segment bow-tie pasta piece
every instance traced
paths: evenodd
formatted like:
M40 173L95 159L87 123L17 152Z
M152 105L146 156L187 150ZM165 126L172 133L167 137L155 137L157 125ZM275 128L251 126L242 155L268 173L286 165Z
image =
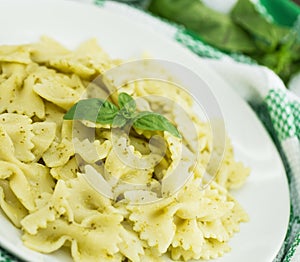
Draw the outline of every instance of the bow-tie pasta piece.
M109 207L111 206L110 200L103 197L95 191L91 187L83 177L79 176L78 178L71 179L67 181L59 180L56 184L53 194L50 200L46 203L44 207L34 211L22 221L22 224L26 230L32 234L35 234L40 227L43 228L47 225L47 221L50 221L63 215L67 221L72 222L81 223L85 218L101 213L105 210L110 211ZM42 216L46 212L47 216Z
M67 139L62 139L61 143L53 141L51 145L48 149L43 155L43 159L48 167L59 167L65 165L71 157L75 154L74 149L73 143Z
M229 240L229 235L226 229L223 224L221 219L217 219L219 220L208 221L204 221L198 220L198 226L205 238L211 238L216 239L221 242L224 242Z
M61 140L62 134L61 135L62 130L62 126L65 121L63 119L64 113L65 115L65 110L64 110L61 108L50 102L45 101L45 122L52 122L56 124L56 131L55 135L56 139Z
M200 258L202 246L204 242L204 238L203 234L201 230L198 226L196 219L189 220L185 220L177 218L178 219L175 219L176 228L176 232L173 240L171 249L172 251L172 248L181 247L181 249L188 251L191 251L192 257L189 259L198 259ZM179 259L179 256L178 258L175 259Z
M18 164L6 162L1 162L1 166L2 164L1 170L4 171L4 174L9 174L5 179L10 182L9 183L10 187L12 191L18 199L27 210L34 210L35 208L35 203L34 192L32 192L32 187L24 171L20 168Z
M63 214L67 212L68 216L73 216L66 200L67 195L68 197L68 192L64 193L66 187L63 181L59 181L56 185L53 193L50 199L46 202L44 206L32 212L21 221L22 226L25 231L32 235L36 235L39 230L47 227L49 223L57 219Z
M35 206L38 208L36 204L39 199L46 194L49 195L53 194L53 189L55 185L55 180L51 177L49 168L41 164L37 163L29 163L31 164L21 165L20 167L26 178L26 179L30 185L32 194L35 202Z
M178 208L175 203L172 203L172 200L159 201L161 202L146 205L134 206L128 206L127 208L132 212L129 218L134 224L133 226L133 230L139 233L141 239L146 240L150 247L154 247L158 249L160 253L165 253L172 242L174 235L175 237L176 227L173 221L174 219L174 215Z
M27 209L24 207L15 195L13 191L12 191L8 180L6 180L0 179L0 206L4 212L16 227L20 228L21 226L20 222L28 213ZM3 170L1 168L1 174Z
M164 262L166 261L166 257L159 252L156 248L154 248L147 246L145 249L145 254L142 256L140 261L147 262Z
M218 172L216 176L215 181L220 185L228 189L235 189L241 187L250 173L250 169L234 159L234 154L232 145L229 139L227 137L226 141L226 145L224 154L224 158L222 162L221 167Z
M33 88L35 84L36 80L37 81L34 74L31 74L27 76L27 77L24 81L21 89L17 92L16 97L11 106L11 107L16 108L16 110L19 114L23 113L30 117L35 116L42 120L45 116L45 111L43 99L37 94L34 92Z
M12 46L7 45L4 45L0 46L0 61L1 63L6 62L14 62L22 64L27 64L31 63L31 60L29 50L26 46L17 46L19 45Z
M80 225L79 224L69 223L65 220L60 218L52 222L49 222L46 228L40 229L38 233L34 235L26 233L22 236L25 245L37 251L45 253L50 253L59 249L64 245L71 246L71 253L75 261L122 261L122 255L118 252L119 250L118 245L122 240L119 235L119 228L121 228L120 220L120 216L106 215L99 214L99 215L92 218Z
M233 202L234 204L232 210L222 217L222 223L226 230L229 236L232 237L235 232L239 232L240 228L240 223L249 221L249 216L241 206L232 196L228 195L229 200Z
M105 164L105 168L110 175L119 180L119 179L128 183L141 184L145 184L150 182L153 170L152 164L147 167L147 163L143 169L139 167L139 164L146 161L145 157L132 146L127 144L128 142L126 138L122 137L116 141L113 149L109 153L106 159Z
M76 157L72 157L65 165L58 167L51 168L50 173L54 179L55 178L57 180L66 180L74 178L77 176L77 172L79 171L78 161L77 161Z
M201 259L206 259L204 260L213 259L223 256L226 253L230 251L231 249L227 242L221 242L215 239L206 239L206 240L203 246L201 257Z
M49 37L45 36L42 36L39 42L27 45L28 51L29 49L31 60L39 64L46 64L50 61L49 60L55 57L65 55L71 53L71 51L67 49L62 45L53 39Z
M180 259L184 261L189 261L192 259L201 259L205 260L214 259L222 256L226 253L230 251L230 249L229 245L225 242L220 242L216 240L212 239L206 239L203 244L201 250L201 255L195 254L193 250L185 250L181 247L171 248L171 256L175 261Z
M76 137L73 140L75 151L78 154L88 163L94 163L107 157L112 148L111 142L109 140L105 140L102 144L99 140L95 140L92 144L88 139L84 139L83 141L79 141Z
M56 124L53 122L37 122L32 124L32 130L34 134L34 135L31 140L34 145L34 147L32 151L35 156L36 161L38 161L42 156L47 149L48 149L55 138L56 128Z
M2 70L1 77L4 79L2 80L10 78L12 76L14 76L16 86L20 88L28 74L27 69L26 71L27 65L18 63L14 63L12 62L10 63L2 63L0 64L1 72Z
M32 142L34 135L32 131L32 120L26 116L15 114L10 113L0 114L0 125L6 132L11 139L14 146L15 157L19 160L25 162L30 162L35 159L34 155L31 151L35 145Z
M2 65L2 72L7 76L6 80L2 81L0 84L0 112L6 111L12 113L16 112L19 114L24 114L30 117L35 115L40 118L44 118L44 105L42 100L37 94L33 92L32 88L33 84L32 78L27 74L25 65L17 64L8 64Z
M137 262L141 261L141 256L145 255L144 249L144 245L143 241L139 238L138 234L131 229L130 226L125 227L123 222L123 224L124 228L121 230L120 235L122 239L122 243L121 241L118 246L119 246L120 252L131 261L133 262Z
M99 47L95 39L91 39L80 45L78 49L73 52L55 56L49 58L47 62L49 66L54 68L61 72L71 74L73 73L79 76L83 79L87 79L91 80L98 75L102 73L111 67L112 62L109 58L107 54Z
M49 69L40 67L34 74L37 80L33 87L34 92L44 99L53 103L57 105L63 109L67 110L79 100L83 93L83 87L78 77L71 77L67 75L61 74Z
M0 160L3 160L8 162L17 163L19 162L15 156L15 150L14 145L11 139L7 133L5 129L5 128L0 125Z
M215 189L210 185L204 190L200 190L201 178L196 179L190 179L183 189L179 191L176 198L178 203L180 203L180 207L175 215L183 219L192 219L196 218L201 219L204 221L207 219L213 219L220 218L230 210L231 210L234 205L231 200L227 200L227 196L225 191Z

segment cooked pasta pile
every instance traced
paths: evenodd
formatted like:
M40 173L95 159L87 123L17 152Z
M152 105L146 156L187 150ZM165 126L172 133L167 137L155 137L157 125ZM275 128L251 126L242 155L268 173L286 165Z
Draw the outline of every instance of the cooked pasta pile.
M199 189L205 168L212 151L212 135L208 124L193 117L199 142L194 150L200 152L197 163L188 182L175 194L151 203L139 205L130 204L124 191L123 198L115 199L106 198L94 189L84 177L88 169L103 175L104 170L113 177L129 182L159 185L160 179L173 170L175 161L180 161L177 151L182 141L166 132L155 132L136 130L129 134L129 140L121 141L136 157L143 158L149 151L145 143L151 135L159 133L166 140L167 154L157 167L140 170L127 166L116 157L111 138L111 126L95 125L95 140L91 141L83 135L94 125L81 120L82 135L74 137L73 121L63 120L64 113L82 97L93 78L121 62L110 59L97 44L95 40L89 40L74 51L70 51L51 39L44 37L37 43L18 46L0 46L0 204L1 208L10 221L22 231L22 240L27 247L43 253L50 253L64 246L69 247L74 261L164 261L166 256L175 260L208 259L219 257L230 250L228 241L239 228L239 223L247 221L247 215L237 201L230 195L229 190L241 186L250 172L241 162L235 161L232 147L228 138L226 145L225 156L214 182L210 183L203 191ZM149 81L128 84L115 92L126 92L136 98L149 95L155 95L171 97L192 115L192 99L179 90L170 87L169 83L157 83ZM145 98L143 106L150 110L158 110L180 127L180 119L171 107L165 107L158 101L149 101ZM183 143L185 151L193 152L188 145ZM100 90L100 94L106 95L107 90ZM89 154L93 148L98 154Z

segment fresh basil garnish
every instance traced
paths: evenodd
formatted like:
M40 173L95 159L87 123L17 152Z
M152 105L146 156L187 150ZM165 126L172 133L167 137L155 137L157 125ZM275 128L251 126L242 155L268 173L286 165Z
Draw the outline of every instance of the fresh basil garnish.
M118 102L119 108L115 105L106 100L95 98L93 98L82 100L75 104L64 116L64 120L85 120L102 124L110 124L114 128L118 127L121 128L128 124L133 124L133 127L143 130L158 131L166 131L175 136L181 138L180 134L176 127L166 118L162 115L158 113L145 111L143 112L136 112L136 102L131 96L126 93L120 93L118 97Z
M118 99L118 103L121 110L123 109L129 113L129 114L133 114L136 110L136 103L132 97L126 93L123 92L119 94Z
M126 124L128 121L129 120L122 115L123 114L118 113L115 117L112 124L112 127L116 128L117 127L121 128L126 125Z
M97 123L104 124L112 124L114 119L118 112L118 107L106 100L105 101L101 99L95 98L91 98L89 99L81 100L72 107L71 108L64 116L65 121L66 120L85 120Z
M133 126L136 128L144 130L157 131L167 131L171 134L175 136L180 138L181 136L179 132L175 126L166 118L162 115L154 112L150 112L144 111L146 112L142 112L137 115L133 122Z

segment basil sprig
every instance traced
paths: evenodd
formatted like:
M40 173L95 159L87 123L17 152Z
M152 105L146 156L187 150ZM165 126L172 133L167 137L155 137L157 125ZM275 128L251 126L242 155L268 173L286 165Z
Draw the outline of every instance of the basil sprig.
M101 99L95 98L91 98L89 99L81 100L77 103L64 115L64 119L67 120L85 120L98 123L105 124L111 124L113 119L117 114L119 110L118 107L108 101L105 101Z
M153 131L166 131L178 138L182 138L176 127L166 118L162 115L158 113L146 111L138 112L136 110L136 102L131 96L126 93L120 93L118 97L118 107L107 100L96 98L81 100L72 107L64 116L64 120L85 120L102 124L109 124L114 128L118 127L121 128L128 124L132 124L137 129Z

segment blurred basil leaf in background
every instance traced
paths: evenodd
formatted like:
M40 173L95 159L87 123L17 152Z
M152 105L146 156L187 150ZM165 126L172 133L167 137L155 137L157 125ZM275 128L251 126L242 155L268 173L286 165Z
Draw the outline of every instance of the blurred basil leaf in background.
M189 30L197 34L201 40L227 53L242 53L254 59L260 64L267 66L280 76L286 84L289 81L293 74L300 71L300 43L296 33L293 29L270 22L261 14L250 0L239 0L229 14L223 14L209 8L199 0L152 0L148 8L154 14L165 18L169 20L185 26Z
M204 41L224 51L243 52L251 52L255 51L255 46L253 46L252 40L250 35L232 21L230 17L224 14L219 13L207 7L199 0L153 0L149 7L150 11L158 15L183 25L188 29L198 33Z

